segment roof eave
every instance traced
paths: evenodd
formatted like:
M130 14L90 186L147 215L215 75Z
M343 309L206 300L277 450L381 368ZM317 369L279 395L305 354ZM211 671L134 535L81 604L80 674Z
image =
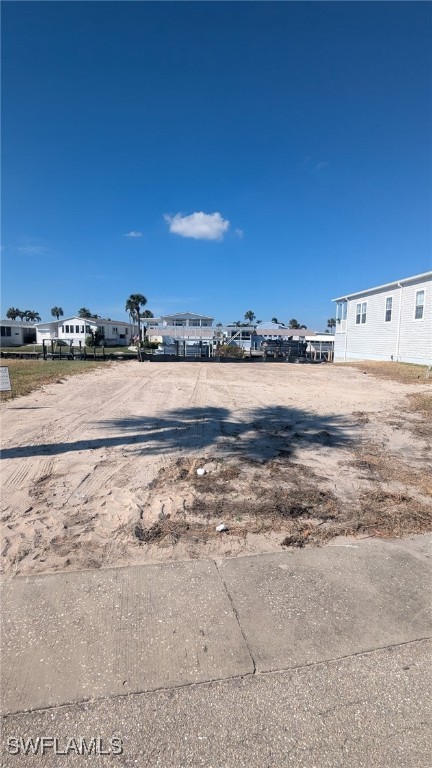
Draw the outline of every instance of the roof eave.
M432 271L427 272L393 281L389 283L373 287L338 297L331 300L333 302L342 301L372 293L376 291L389 290L393 287L398 287L403 284L417 281L423 279L432 278Z

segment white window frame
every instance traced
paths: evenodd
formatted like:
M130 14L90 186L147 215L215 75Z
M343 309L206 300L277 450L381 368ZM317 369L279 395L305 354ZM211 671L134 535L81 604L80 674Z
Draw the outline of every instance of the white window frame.
M356 313L355 324L358 325L366 324L367 318L367 301L365 302L360 302L356 303Z
M414 317L414 320L422 320L424 319L425 297L425 289L417 289L415 295ZM423 301L421 304L417 304L417 298L419 294L423 294ZM422 309L421 317L416 317L418 307L421 307Z
M385 300L385 319L384 317L385 322L391 322L392 320L393 300L393 296L387 296ZM387 317L387 312L391 313L389 317ZM388 302L390 302L390 306L388 308Z

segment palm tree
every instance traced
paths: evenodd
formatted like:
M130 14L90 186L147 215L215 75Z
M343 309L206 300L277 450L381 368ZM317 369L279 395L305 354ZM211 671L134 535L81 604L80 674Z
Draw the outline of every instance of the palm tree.
M335 328L336 324L336 322L335 318L331 318L327 320L327 326L331 331Z
M250 324L252 324L256 316L254 312L252 310L248 310L244 315L245 320L249 321Z
M125 309L129 314L132 319L137 322L138 328L138 332L139 346L141 346L141 317L143 316L141 313L141 308L144 307L147 302L147 298L141 294L131 294L126 302Z
M278 317L273 317L271 320L272 323L279 324L279 322L277 318Z
M51 315L57 319L57 321L60 317L64 315L63 309L60 307L54 306L51 310Z
M149 319L154 318L154 316L153 312L149 310L145 310L142 314L141 312L141 318L145 319ZM147 334L147 324L143 325L143 335L146 336Z
M19 317L22 322L26 316L26 311L25 311L18 309L17 312Z
M18 308L11 307L7 310L6 315L7 319L15 320L20 315L20 311Z
M82 307L84 308L79 309L78 314L79 317L85 319L91 319L94 317L91 312L88 308Z
M297 320L293 318L293 319L290 320L288 326L289 329L299 329L300 327L300 326Z
M41 318L37 312L30 310L26 310L23 314L25 318L26 322L36 321L40 321Z

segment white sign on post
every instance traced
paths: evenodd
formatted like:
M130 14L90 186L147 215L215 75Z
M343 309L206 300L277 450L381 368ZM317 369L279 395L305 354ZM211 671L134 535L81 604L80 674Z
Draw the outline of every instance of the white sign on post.
M0 391L11 391L11 385L10 380L9 371L8 367L0 367Z

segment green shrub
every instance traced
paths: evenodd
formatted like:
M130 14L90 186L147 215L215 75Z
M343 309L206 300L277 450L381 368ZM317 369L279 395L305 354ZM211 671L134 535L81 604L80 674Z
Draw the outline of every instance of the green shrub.
M104 332L98 329L95 331L91 331L86 338L85 342L86 346L94 347L102 345L104 340Z
M244 358L244 350L240 347L233 345L228 344L218 347L217 354L222 357L231 357L240 359Z

